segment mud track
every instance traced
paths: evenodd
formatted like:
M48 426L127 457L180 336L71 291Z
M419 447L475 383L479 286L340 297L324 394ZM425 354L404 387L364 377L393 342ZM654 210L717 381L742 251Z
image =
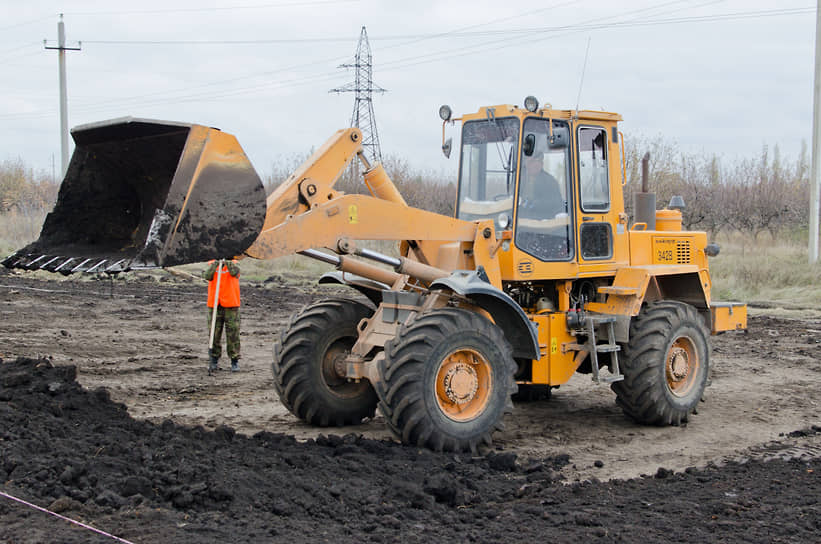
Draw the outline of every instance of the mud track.
M277 278L260 285L243 284L243 372L206 375L204 285L159 280L152 276L114 281L43 280L0 270L0 477L4 491L94 523L134 542L307 541L421 540L437 536L454 541L522 541L554 535L559 541L597 536L606 541L812 541L819 532L818 477L821 437L818 432L821 383L821 318L752 317L749 333L714 337L713 380L697 415L683 428L639 427L622 416L609 389L579 376L555 392L550 401L517 404L495 444L497 451L483 457L441 455L396 445L380 416L362 426L325 430L306 427L282 408L273 390L270 368L272 337L293 311L325 294L307 280L301 284ZM0 542L94 542L88 533L0 498Z

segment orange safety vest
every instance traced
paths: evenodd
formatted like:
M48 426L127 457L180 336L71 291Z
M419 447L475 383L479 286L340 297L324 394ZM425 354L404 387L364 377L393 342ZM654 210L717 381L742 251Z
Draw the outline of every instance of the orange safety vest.
M232 276L228 271L228 267L224 264L221 271L215 271L215 276L208 282L208 300L207 304L209 308L213 308L216 289L217 278L216 273L221 274L219 300L219 306L226 308L234 308L240 306L240 298L239 277Z

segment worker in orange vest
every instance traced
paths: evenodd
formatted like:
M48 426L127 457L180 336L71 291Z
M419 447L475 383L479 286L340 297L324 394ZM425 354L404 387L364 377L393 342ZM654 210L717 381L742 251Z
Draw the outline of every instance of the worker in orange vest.
M207 301L209 330L212 330L213 339L209 349L209 363L208 370L210 374L218 369L218 362L221 355L221 341L222 331L224 325L226 340L226 350L231 362L231 372L239 371L240 345L240 291L239 284L240 270L238 262L234 259L229 261L210 261L208 267L203 273L204 279L208 280L208 297ZM218 275L217 270L219 263L224 263ZM216 318L214 318L215 299L218 299L216 306ZM217 298L217 286L219 282L219 294Z

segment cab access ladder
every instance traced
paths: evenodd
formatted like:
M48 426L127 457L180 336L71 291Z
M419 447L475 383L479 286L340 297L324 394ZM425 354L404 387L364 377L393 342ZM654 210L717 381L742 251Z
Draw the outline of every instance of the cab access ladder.
M616 317L607 315L595 314L586 314L581 322L581 327L573 333L579 335L587 335L584 343L571 344L567 348L577 351L586 351L589 355L591 364L592 380L601 383L611 383L624 380L624 375L620 373L618 353L621 349L619 345L615 343L615 334L614 325ZM600 371L599 356L603 353L610 353L609 375L601 375ZM603 326L606 343L598 343L596 332L599 326Z

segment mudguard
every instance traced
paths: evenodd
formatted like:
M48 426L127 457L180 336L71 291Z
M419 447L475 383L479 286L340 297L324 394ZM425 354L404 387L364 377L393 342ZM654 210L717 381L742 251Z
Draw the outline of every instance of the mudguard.
M530 321L520 306L508 295L488 282L483 278L484 270L479 271L455 271L450 276L436 280L430 285L430 289L445 288L468 298L475 304L489 313L497 325L501 328L509 342L512 344L514 357L537 359L541 358L536 325Z

